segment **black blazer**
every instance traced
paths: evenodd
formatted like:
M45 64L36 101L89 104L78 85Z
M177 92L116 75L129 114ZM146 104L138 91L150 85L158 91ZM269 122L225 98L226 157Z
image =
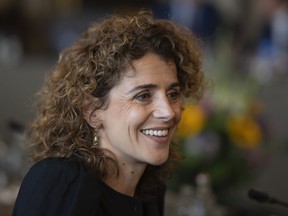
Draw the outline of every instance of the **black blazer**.
M13 216L112 216L116 215L139 216L163 216L164 202L164 191L160 196L144 202L139 199L127 196L116 191L109 187L94 174L87 169L84 164L76 160L65 158L50 157L39 162L32 166L22 182L13 210Z

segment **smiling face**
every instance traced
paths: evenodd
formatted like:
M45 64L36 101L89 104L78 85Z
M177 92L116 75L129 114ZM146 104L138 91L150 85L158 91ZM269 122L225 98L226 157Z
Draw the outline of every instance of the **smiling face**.
M175 64L171 61L167 61L154 54L147 54L138 60L133 61L133 66L135 71L130 70L115 87L113 87L109 93L108 105L106 109L97 110L94 116L102 123L98 131L101 147L108 149L113 152L120 161L131 163L139 163L157 165L164 163L167 159L169 154L169 148L173 135L180 120L181 116L180 89Z

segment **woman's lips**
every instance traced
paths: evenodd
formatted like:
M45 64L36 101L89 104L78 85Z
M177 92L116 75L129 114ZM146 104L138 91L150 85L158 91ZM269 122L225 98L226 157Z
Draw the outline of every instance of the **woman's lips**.
M154 142L158 144L167 144L169 140L169 129L144 129L146 130L141 130L142 134L143 134Z

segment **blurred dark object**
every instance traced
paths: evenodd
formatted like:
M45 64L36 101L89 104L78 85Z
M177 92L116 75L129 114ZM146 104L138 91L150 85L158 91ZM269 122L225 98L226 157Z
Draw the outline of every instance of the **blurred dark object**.
M248 192L248 197L258 202L262 203L277 204L284 207L288 208L288 203L285 202L275 198L269 195L268 193L261 191L253 189L250 189Z

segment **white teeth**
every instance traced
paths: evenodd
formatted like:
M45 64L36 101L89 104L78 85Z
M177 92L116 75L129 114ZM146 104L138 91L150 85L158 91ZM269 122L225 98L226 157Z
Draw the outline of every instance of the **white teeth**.
M168 130L142 130L142 134L143 133L147 135L154 136L167 136L168 132Z

